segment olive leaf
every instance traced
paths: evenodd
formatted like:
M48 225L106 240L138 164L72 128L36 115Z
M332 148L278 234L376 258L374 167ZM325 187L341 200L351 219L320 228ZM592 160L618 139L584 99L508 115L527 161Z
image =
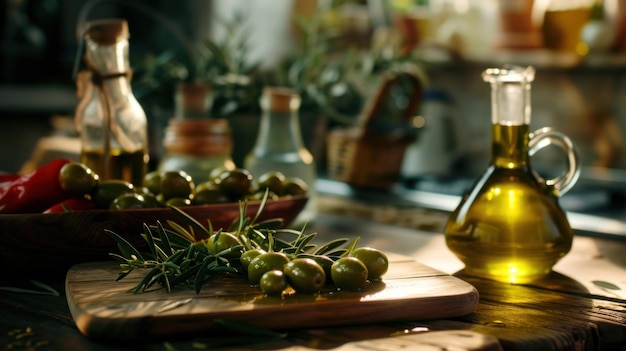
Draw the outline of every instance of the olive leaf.
M10 286L0 286L0 291L4 291L9 292L30 294L37 295L43 295L58 296L60 295L58 291L46 284L42 282L35 280L30 280L31 284L40 289L40 290Z

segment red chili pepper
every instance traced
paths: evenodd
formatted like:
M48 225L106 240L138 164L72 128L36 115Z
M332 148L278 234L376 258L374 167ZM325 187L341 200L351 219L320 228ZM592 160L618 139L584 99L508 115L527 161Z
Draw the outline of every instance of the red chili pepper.
M67 159L56 159L28 174L22 176L8 183L4 183L0 190L0 213L35 213L43 211L55 204L70 197L61 187L58 179L60 170L66 163L71 161Z
M13 181L22 176L20 174L6 173L1 173L0 176L0 187L3 183Z
M51 213L61 213L69 211L78 211L91 210L96 208L96 204L92 200L85 198L70 198L54 205L43 212L44 214Z

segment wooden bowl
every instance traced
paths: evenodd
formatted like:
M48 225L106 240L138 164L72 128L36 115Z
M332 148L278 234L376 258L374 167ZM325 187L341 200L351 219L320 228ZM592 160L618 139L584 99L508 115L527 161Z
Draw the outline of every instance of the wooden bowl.
M83 211L45 214L12 214L0 215L0 263L10 274L29 277L65 274L72 265L83 262L109 260L109 253L118 253L116 243L104 229L115 232L136 246L143 247L146 243L140 235L144 224L152 225L159 222L166 226L168 220L172 220L186 227L179 214L168 208L154 208L152 209L106 210ZM239 217L240 203L208 205L181 207L183 211L204 225L210 220L214 230L221 228L226 229ZM277 199L267 202L258 220L281 218L286 226L302 211L308 199L303 196ZM253 217L257 212L261 201L252 201L247 203L247 217Z

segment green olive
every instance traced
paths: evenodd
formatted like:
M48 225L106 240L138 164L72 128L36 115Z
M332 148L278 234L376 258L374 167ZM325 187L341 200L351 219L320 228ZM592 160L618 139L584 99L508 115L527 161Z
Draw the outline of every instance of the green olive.
M89 167L82 163L76 162L68 162L60 168L58 179L59 179L59 183L62 189L71 196L79 197L91 193L98 183L100 177L95 173Z
M325 285L326 279L325 273L323 269L315 260L308 258L297 258L287 263L284 268L284 272L288 283L296 292L303 293L317 293Z
M211 181L207 181L198 185L194 190L192 198L192 203L195 205L211 204L220 203L224 203L229 202L228 197L222 193L217 185Z
M284 186L285 176L282 172L276 171L271 172L267 172L259 176L258 181L257 192L264 193L266 189L276 194L282 194L284 190Z
M134 193L138 194L143 196L146 203L146 208L151 208L162 207L163 203L162 202L158 200L157 195L151 191L148 187L144 186L134 186L134 190L133 188Z
M161 172L157 171L151 171L153 172L148 172L144 177L142 186L145 187L152 193L156 195L161 193Z
M372 281L380 279L387 271L389 265L389 261L386 255L382 252L374 248L368 247L361 247L363 248L358 248L351 252L350 256L358 259L366 265L368 272L368 279Z
M368 271L364 263L354 257L342 257L333 263L331 270L332 281L338 289L357 290L364 288L367 282Z
M248 278L252 284L259 284L261 278L264 273L273 270L283 270L285 265L290 261L286 254L279 252L267 252L259 255L252 260L248 266Z
M308 186L305 181L300 178L295 177L291 177L284 180L284 188L283 195L305 195L308 190Z
M259 284L261 289L265 294L270 295L278 295L282 293L288 286L287 280L284 273L279 270L271 270L264 273L261 278Z
M239 168L229 171L222 172L215 181L221 192L233 199L240 199L251 193L252 181L253 177L249 171L245 169Z
M206 243L208 251L213 255L216 255L224 251L231 249L231 251L225 254L224 257L231 258L235 258L240 257L242 253L242 249L233 249L236 247L240 247L242 244L240 240L233 234L229 232L218 232L207 239Z
M256 249L252 249L248 250L241 254L240 261L244 269L248 270L247 269L251 261L258 256L262 254L266 253L266 251L262 249L258 248Z
M171 198L177 197L184 198L189 198L194 191L195 185L191 177L185 171L180 170L178 171L166 171L161 174L160 186L161 190L160 192L163 196L163 199L166 201Z
M96 204L100 208L109 208L115 198L125 193L134 193L134 186L129 182L124 180L116 179L112 179L99 182L99 183L94 189L92 193L92 199Z
M155 195L151 193L142 193L144 194L139 194L143 196L145 204L146 204L146 208L155 208L162 207L160 203Z
M156 195L156 198L158 202L164 206L168 206L165 204L166 202L163 197L163 195L159 193L159 194Z
M229 171L231 170L225 167L218 167L213 169L209 172L208 181L214 182L221 174L225 172Z
M150 189L144 186L134 186L134 192L141 195L145 195L147 194L154 195L154 193L149 190Z
M126 193L120 195L113 200L109 208L118 210L125 209L135 209L148 208L155 207L153 203L142 195L132 192Z
M326 281L328 284L331 280L332 282L331 269L332 265L334 262L330 257L323 255L314 255L316 256L311 256L310 258L317 262L323 269L326 277Z

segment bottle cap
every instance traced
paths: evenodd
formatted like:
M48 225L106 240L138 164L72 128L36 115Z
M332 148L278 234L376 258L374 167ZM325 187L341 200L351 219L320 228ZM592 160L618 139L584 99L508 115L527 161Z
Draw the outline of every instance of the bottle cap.
M91 21L85 23L85 34L88 39L96 43L103 45L112 45L122 40L128 39L129 35L128 24L126 20L122 19L104 19Z
M265 87L263 90L263 95L261 99L261 108L276 112L289 112L299 108L301 100L299 94L295 90L282 87Z

